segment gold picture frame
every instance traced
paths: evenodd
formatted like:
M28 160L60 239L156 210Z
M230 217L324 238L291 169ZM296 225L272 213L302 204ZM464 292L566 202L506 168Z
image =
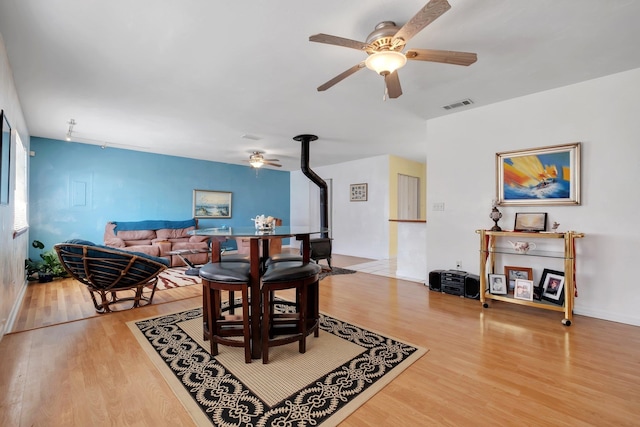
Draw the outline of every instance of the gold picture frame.
M202 190L194 189L193 194L193 218L231 218L232 198L232 192L220 191Z
M551 146L539 148L501 152L496 154L496 180L497 204L504 206L553 205L580 205L580 182L581 142L569 144Z

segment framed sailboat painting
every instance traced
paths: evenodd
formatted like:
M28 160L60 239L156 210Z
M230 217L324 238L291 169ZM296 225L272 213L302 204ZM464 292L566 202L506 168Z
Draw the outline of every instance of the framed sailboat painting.
M580 157L581 143L576 143L523 150L496 153L496 183L498 204L503 206L552 205L580 205Z

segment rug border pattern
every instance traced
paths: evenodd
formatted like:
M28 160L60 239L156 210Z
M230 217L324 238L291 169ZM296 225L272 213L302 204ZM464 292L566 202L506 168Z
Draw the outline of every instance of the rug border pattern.
M270 425L287 426L319 425L331 419L330 424L345 418L349 413L339 414L345 407L357 403L357 407L369 398L362 399L362 393L375 385L383 386L396 377L388 375L394 369L401 371L406 367L398 367L407 361L409 365L427 352L423 349L340 320L321 313L320 329L326 333L332 334L362 347L363 351L357 356L273 406L269 406L256 395L187 334L178 324L202 316L201 307L172 314L130 322L151 346L197 405L212 425L265 427Z

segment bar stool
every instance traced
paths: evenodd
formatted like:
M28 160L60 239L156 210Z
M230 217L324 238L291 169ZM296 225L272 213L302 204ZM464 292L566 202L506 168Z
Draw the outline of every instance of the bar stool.
M245 363L251 363L250 317L249 310L249 292L250 269L249 264L241 263L230 263L223 266L219 263L209 263L199 269L203 287L203 311L205 340L208 336L210 343L210 351L213 356L218 355L218 344L236 347L244 347ZM231 314L223 315L222 310L222 291L228 291L232 296L234 291L240 291L242 299L242 317ZM242 340L232 339L232 337L242 337ZM231 307L234 301L229 301Z
M270 264L262 278L262 356L264 364L268 363L270 347L283 345L298 341L300 353L306 353L306 338L312 331L317 338L319 333L318 288L319 275L321 267L313 263L302 264L296 261L284 262ZM275 292L286 289L295 289L296 295L295 308L295 312L289 313L275 313Z
M224 255L221 252L220 259L220 265L224 267L231 263L245 263L249 266L250 260L249 255L241 254L230 254ZM229 313L234 315L235 311L235 305L234 290L230 290L228 295L229 305ZM233 267L233 264L230 266Z

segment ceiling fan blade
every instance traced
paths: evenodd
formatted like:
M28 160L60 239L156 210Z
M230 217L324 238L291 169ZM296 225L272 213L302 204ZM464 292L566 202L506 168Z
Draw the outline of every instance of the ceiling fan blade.
M402 91L398 75L397 70L392 73L385 75L385 82L389 98L397 98L402 95Z
M420 31L452 7L450 5L446 0L431 0L394 35L394 39L400 38L407 42Z
M278 162L281 160L277 159L263 159L263 161L268 162Z
M320 33L309 37L309 41L328 44L346 47L355 49L360 50L365 50L368 46L366 43L349 39L344 38Z
M262 164L267 165L268 165L276 167L280 167L283 166L279 164L266 161Z
M365 67L365 62L363 61L340 74L325 83L317 88L318 91L324 91L330 88L344 79L348 77L361 69Z
M405 56L410 60L415 60L435 62L467 66L477 61L477 56L475 53L452 51L439 50L421 49L411 49L406 52Z

